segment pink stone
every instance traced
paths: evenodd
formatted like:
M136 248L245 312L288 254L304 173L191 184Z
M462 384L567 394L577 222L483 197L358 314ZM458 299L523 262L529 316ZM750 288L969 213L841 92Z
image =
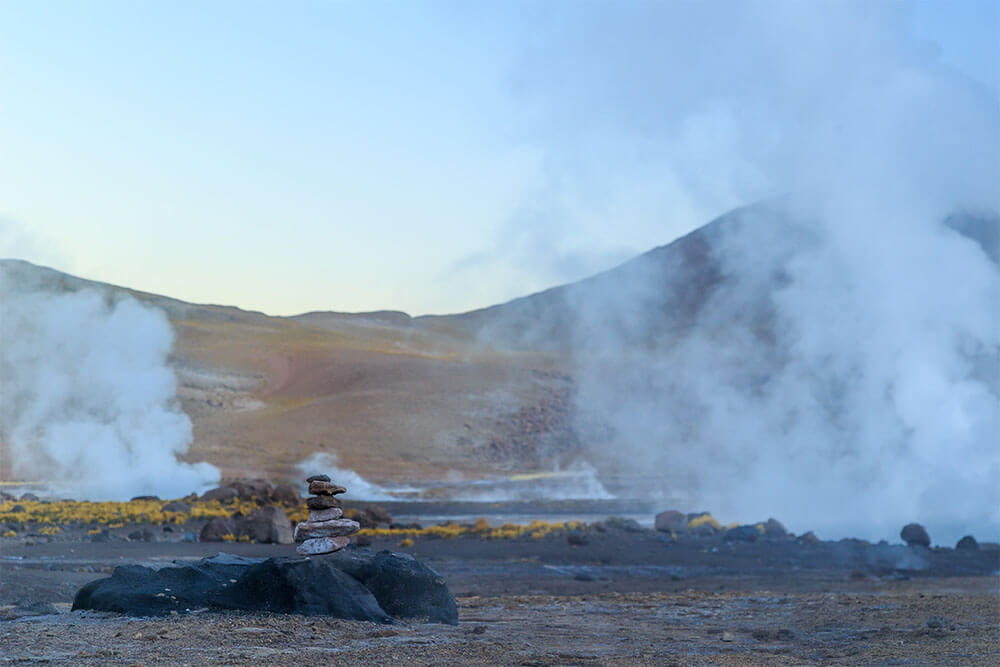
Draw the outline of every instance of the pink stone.
M350 537L324 537L320 538L307 539L296 548L297 553L304 556L325 554L334 552L344 548L350 543Z

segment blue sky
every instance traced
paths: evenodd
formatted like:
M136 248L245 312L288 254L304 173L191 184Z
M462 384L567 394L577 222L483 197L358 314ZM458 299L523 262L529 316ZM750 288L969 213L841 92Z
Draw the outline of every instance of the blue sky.
M0 2L0 252L92 278L198 302L227 303L280 315L315 310L401 309L415 314L467 310L582 277L681 235L728 208L782 189L754 144L747 150L737 104L727 105L726 59L688 62L682 50L661 49L660 26L729 44L728 34L713 35L706 14L690 3L631 3L622 12L609 3L235 2ZM999 87L998 2L863 3L832 11L846 30L876 45L898 37L899 45L871 56L894 62L900 53L944 65L978 81L994 102ZM800 2L758 2L747 10L795 48L802 39ZM627 38L600 41L609 11ZM853 49L850 37L816 57L836 63L837 48ZM733 23L750 50L770 36L750 35ZM780 87L785 79L767 72L763 78Z

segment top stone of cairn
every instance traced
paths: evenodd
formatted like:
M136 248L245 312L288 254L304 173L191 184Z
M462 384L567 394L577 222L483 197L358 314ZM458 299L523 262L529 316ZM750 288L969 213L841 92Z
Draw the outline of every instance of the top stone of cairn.
M304 480L308 483L311 483L315 481L330 482L331 478L325 474L319 474L310 476Z

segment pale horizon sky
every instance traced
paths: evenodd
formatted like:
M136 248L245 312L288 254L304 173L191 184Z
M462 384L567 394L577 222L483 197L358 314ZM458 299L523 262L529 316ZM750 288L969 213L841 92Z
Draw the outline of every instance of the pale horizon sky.
M711 12L686 2L643 3L275 2L0 2L0 256L17 257L88 278L199 303L219 303L283 316L314 310L403 310L414 315L472 310L584 277L674 239L731 208L781 191L740 133L742 82L722 72L744 56L724 38L712 50L673 48L661 31L712 40ZM976 79L994 104L1000 88L1000 2L834 3L836 15L862 35L890 35L899 42L893 52ZM800 46L801 2L710 4L717 11L744 8L778 31L767 36L741 33L747 44L774 40ZM832 58L853 44L833 41L818 58ZM604 39L608 15L620 33L637 39Z

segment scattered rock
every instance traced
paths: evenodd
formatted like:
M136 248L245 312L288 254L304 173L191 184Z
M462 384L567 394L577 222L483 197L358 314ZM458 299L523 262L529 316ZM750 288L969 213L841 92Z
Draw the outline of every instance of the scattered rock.
M955 549L958 550L967 550L974 551L979 549L978 543L972 535L965 535L957 543Z
M387 525L392 524L392 516L386 508L377 504L368 504L364 509L364 513L376 524L383 524Z
M761 535L760 531L755 526L749 525L743 525L731 529L725 532L723 536L723 540L729 542L755 542Z
M735 636L729 631L724 631L721 636L721 641L727 642L731 642L735 640Z
M236 521L236 535L240 537L249 537L253 542L264 543L291 544L293 541L292 524L282 509L272 505L258 508L245 518Z
M901 537L908 546L919 545L919 546L930 547L930 539L925 529L922 525L915 523L910 523L903 527L900 534Z
M622 517L610 517L604 521L604 525L608 528L622 530L626 532L641 532L642 530L641 526L635 520Z
M24 512L27 510L26 509L23 505L19 504L15 504L10 510L10 512L15 513L19 513Z
M764 535L769 538L782 538L787 536L787 531L781 522L773 518L770 518L763 524L764 528Z
M33 493L27 492L20 496L19 500L24 501L32 501L36 502L39 501L39 497Z
M811 531L810 531L798 537L796 541L801 544L810 545L815 545L820 544L821 540Z
M927 627L931 629L942 629L948 627L950 624L950 620L946 617L939 615L934 615L929 618L926 623Z
M680 512L673 510L667 510L656 515L654 523L654 528L658 531L670 533L676 533L685 532L687 529L688 520L686 515Z
M215 517L210 520L202 529L200 533L200 542L223 542L225 536L230 535L235 536L236 532L236 524L235 520L229 517Z
M111 537L109 531L106 529L101 529L100 532L90 535L91 542L100 543L105 543L111 541Z
M712 536L718 534L722 530L717 520L708 512L702 512L698 513L690 513L687 515L688 521L686 528L687 532L697 536Z
M266 505L270 500L272 486L268 480L257 478L249 480L233 482L231 486L236 490L238 497L242 500L262 500Z
M217 501L221 503L226 503L238 497L238 492L232 486L223 486L212 489L204 493L201 497L201 501Z
M158 501L161 499L155 495L138 495L130 499L130 502L139 501Z
M589 544L589 540L585 533L574 531L568 533L566 537L568 544L575 546L583 546Z
M300 505L302 500L298 490L294 485L288 484L276 485L271 494L274 502L282 504L291 507L296 507Z

